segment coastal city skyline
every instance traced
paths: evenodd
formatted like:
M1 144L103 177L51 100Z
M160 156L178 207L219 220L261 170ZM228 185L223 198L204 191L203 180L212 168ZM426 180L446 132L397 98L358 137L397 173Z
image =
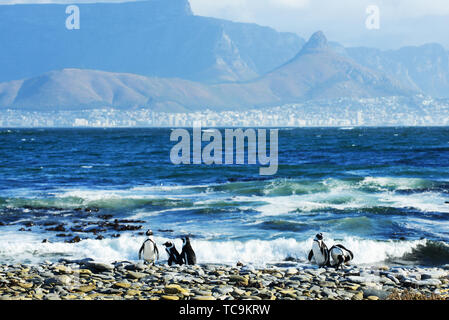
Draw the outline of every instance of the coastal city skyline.
M0 127L10 128L21 127L131 127L192 127L195 121L201 121L203 126L216 127L331 127L354 126L444 126L449 124L449 101L445 99L434 99L430 97L418 96L408 99L403 97L389 98L357 99L341 99L337 101L326 101L284 105L270 108L241 111L218 111L208 110L183 113L177 113L157 112L136 106L131 110L122 110L105 107L96 109L73 111L40 112L9 110L0 111ZM335 105L341 106L335 110Z

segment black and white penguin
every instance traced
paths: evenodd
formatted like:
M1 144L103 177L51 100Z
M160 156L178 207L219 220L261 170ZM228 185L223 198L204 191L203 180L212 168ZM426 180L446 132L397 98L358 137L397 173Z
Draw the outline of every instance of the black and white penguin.
M146 233L147 238L142 245L139 251L139 260L143 258L144 262L150 264L154 264L159 258L159 252L156 244L153 237L153 232L149 229Z
M173 263L177 264L182 265L183 262L181 256L177 250L174 244L170 242L167 242L163 245L167 248L164 250L166 250L168 257L168 264L170 267Z
M323 236L320 232L319 235L318 233L313 241L312 250L309 252L308 259L310 262L313 258L316 264L320 267L328 266L329 264L329 251L326 245L323 240Z
M190 238L188 236L184 236L186 237L182 238L183 244L181 255L182 261L187 265L195 265L196 263L196 256L190 242Z
M335 267L337 271L339 267L350 262L354 257L353 253L342 245L338 244L333 246L332 246L330 250L330 257L332 258L333 262L331 265Z

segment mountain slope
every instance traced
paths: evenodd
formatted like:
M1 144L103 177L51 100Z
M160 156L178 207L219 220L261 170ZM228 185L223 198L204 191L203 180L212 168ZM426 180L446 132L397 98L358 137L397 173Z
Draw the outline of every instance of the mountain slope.
M60 71L54 71L31 79L0 84L0 105L11 106L22 109L41 110L68 109L78 109L108 106L119 108L130 108L134 106L150 106L155 109L170 109L170 111L186 111L190 108L196 108L201 102L219 104L206 87L198 83L179 79L169 79L149 78L133 74L111 73L92 70L65 69Z
M382 73L371 70L358 64L351 59L337 53L330 47L325 36L322 32L316 32L310 39L299 53L292 60L263 77L257 81L270 88L273 93L284 101L296 101L300 99L326 99L340 97L365 97L399 95L405 95L413 92L412 88L405 86Z
M436 97L449 97L449 54L440 44L428 44L418 47L404 47L398 50L383 51L371 48L346 48L347 54L359 63L365 66L385 73L427 94Z
M264 76L253 81L241 83L207 84L173 78L146 77L132 74L113 73L91 70L67 69L46 73L40 76L25 80L0 83L0 107L6 107L39 110L78 109L107 106L119 108L128 108L139 106L170 112L188 111L205 109L224 110L234 110L315 99L330 99L344 97L372 97L398 95L406 95L416 92L382 74L361 66L350 59L337 53L330 48L325 37L321 32L316 32L294 59Z

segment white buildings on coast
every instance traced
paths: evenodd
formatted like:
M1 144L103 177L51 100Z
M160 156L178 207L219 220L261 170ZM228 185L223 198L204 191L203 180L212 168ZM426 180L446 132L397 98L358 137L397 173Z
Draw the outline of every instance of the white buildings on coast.
M449 100L436 100L421 96L411 98L397 97L365 99L341 99L330 101L319 101L279 106L268 108L243 111L216 111L208 110L185 113L178 113L156 112L146 108L135 108L131 110L121 110L109 108L75 111L38 112L14 110L0 110L0 127L191 127L195 121L201 121L203 126L212 127L310 127L333 126L337 127L348 126L444 126L449 125Z

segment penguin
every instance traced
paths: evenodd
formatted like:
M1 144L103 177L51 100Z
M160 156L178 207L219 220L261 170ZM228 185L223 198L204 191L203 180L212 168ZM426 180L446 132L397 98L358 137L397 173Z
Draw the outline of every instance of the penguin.
M189 236L184 236L186 237L182 238L183 244L181 255L182 261L187 265L195 265L196 263L196 256L194 251L191 245Z
M308 258L309 261L311 261L313 257L315 262L319 267L329 266L329 251L323 240L323 236L320 232L319 235L318 233L313 241L312 249L309 253Z
M342 245L338 244L333 246L332 246L330 250L330 257L332 258L333 262L332 266L333 266L338 270L340 266L344 264L348 264L354 257L353 253Z
M139 251L139 261L143 255L143 259L146 263L151 264L155 264L156 260L160 259L159 258L159 252L156 244L153 237L153 233L152 230L148 230L146 233L147 238L142 245Z
M167 248L164 250L166 250L168 257L168 264L170 267L173 263L181 265L183 264L181 256L177 250L174 244L170 242L167 242L163 245Z

